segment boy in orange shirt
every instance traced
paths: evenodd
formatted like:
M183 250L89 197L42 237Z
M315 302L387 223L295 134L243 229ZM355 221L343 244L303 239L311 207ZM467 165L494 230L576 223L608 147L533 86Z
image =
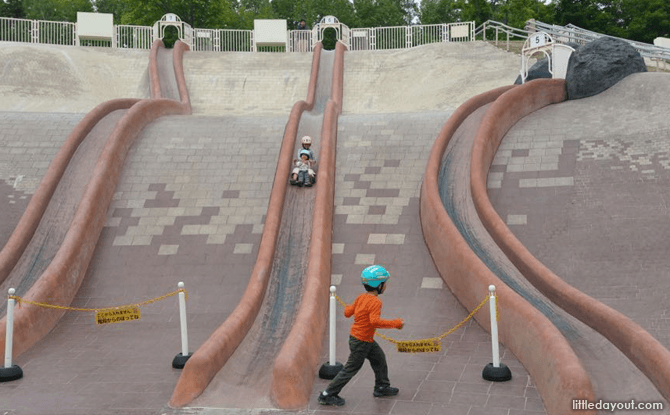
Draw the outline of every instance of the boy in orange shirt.
M401 319L387 320L380 318L382 303L378 296L385 291L389 274L385 268L377 265L373 265L364 269L360 276L367 293L359 295L353 303L345 308L344 315L348 318L354 315L354 322L351 328L349 341L350 353L347 363L331 382L326 389L319 394L318 402L323 405L333 405L340 406L345 404L345 400L338 395L342 389L362 367L365 359L369 360L375 375L375 386L373 392L374 397L393 396L398 395L399 389L390 386L390 382L388 378L388 369L384 352L373 338L376 328L393 328L402 329L405 322Z

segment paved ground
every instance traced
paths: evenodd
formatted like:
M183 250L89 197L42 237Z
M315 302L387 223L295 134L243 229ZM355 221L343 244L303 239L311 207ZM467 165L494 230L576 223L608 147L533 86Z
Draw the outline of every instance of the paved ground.
M633 74L598 96L551 106L530 115L515 125L503 140L489 177L489 190L494 206L520 240L540 260L568 283L630 317L666 346L670 348L670 330L668 324L668 290L670 286L666 271L670 265L666 242L670 171L670 130L667 120L668 103L662 92L670 83L670 75L662 73ZM604 387L596 383L596 391L611 398L642 400L647 391L621 390L597 390Z
M340 118L338 136L336 206L333 240L333 281L338 284L338 295L346 302L351 302L361 291L359 272L370 263L381 263L388 267L392 275L388 290L382 297L384 304L383 316L389 318L402 317L407 323L403 331L387 330L384 334L396 339L415 339L438 336L451 328L468 315L446 288L435 269L424 242L419 219L419 191L427 157L434 140L449 114L442 113L402 114L389 115L345 115ZM395 351L392 344L378 339L387 354L391 382L402 390L396 399L377 399L372 397L373 374L368 365L342 392L348 404L332 413L449 414L541 414L544 409L532 382L523 368L511 354L505 353L501 360L512 368L514 379L506 384L493 384L482 379L481 370L491 360L490 337L476 324L470 324L444 339L442 352L433 354L402 354ZM345 361L348 354L347 338L350 321L341 316L338 320L338 360ZM314 400L309 409L319 413L331 413L332 409L320 407ZM314 396L328 384L318 379L314 389ZM324 363L328 355L325 346Z
M121 304L147 299L173 290L177 281L184 280L189 291L189 343L197 347L232 309L246 285L260 238L260 233L284 119L232 117L195 117L169 116L149 126L133 147L90 270L74 304L81 307ZM425 157L447 114L418 114L342 117L340 124L334 244L333 282L341 287L340 296L348 301L361 291L357 278L360 269L373 261L385 263L395 276L386 298L386 313L405 317L408 327L397 335L400 339L440 334L457 323L467 314L442 284L424 247L418 220L418 193ZM20 414L41 413L48 409L53 413L152 413L165 407L178 373L168 365L179 350L176 301L172 298L144 308L140 323L97 328L89 315L69 314L48 339L17 360L27 374L23 380L3 385L2 395L8 409ZM482 380L480 371L489 360L489 337L476 325L470 325L445 340L445 353L432 355L399 355L386 344L393 381L404 389L397 400L372 399L369 388L358 391L354 387L371 378L368 369L342 393L350 400L345 410L361 412L382 410L409 413L441 413L445 404L461 409L500 405L517 409L543 409L532 383L513 356L505 355L502 360L513 368L515 379L509 385L492 385ZM346 359L345 335L349 321L340 325L339 359ZM14 113L12 128L30 118L27 114ZM47 400L29 398L37 388ZM50 119L52 115L35 114L31 117ZM5 140L19 142L21 137L11 136ZM17 160L11 170L25 163ZM224 284L225 292L213 289ZM251 190L247 177L254 177ZM71 122L81 117L72 113ZM409 135L414 141L400 140Z
M505 139L489 187L496 206L528 246L557 273L636 319L667 345L667 310L660 272L666 268L659 225L666 215L667 128L662 121L667 109L660 98L649 102L647 96L661 96L663 78L640 82L633 88L607 90L599 104L609 109L596 118L588 116L599 97L543 110L520 122ZM163 118L146 128L131 151L89 272L74 305L85 307L122 304L148 299L174 290L178 281L185 281L189 294L189 341L194 350L235 306L254 263L286 115L255 117L249 113L226 116L176 116ZM406 329L387 333L397 339L430 337L448 330L467 314L443 285L424 246L418 215L418 193L429 148L458 100L437 112L427 111L411 94L372 102L378 113L355 114L359 109L346 110L339 123L332 280L344 301L351 301L360 291L358 275L363 267L374 262L386 264L394 277L384 298L384 317L405 317ZM80 414L237 413L229 408L194 408L174 412L165 406L179 374L169 364L179 350L178 317L175 297L144 307L140 322L97 327L89 314L69 314L46 340L16 360L26 373L23 380L0 385L0 408L10 414ZM502 361L513 369L513 381L495 385L482 380L481 370L490 360L490 337L474 323L445 338L442 353L414 355L396 353L388 342L381 341L389 359L391 381L403 390L396 399L376 399L371 396L372 373L367 366L343 392L347 405L333 412L420 414L530 414L546 412L530 378L514 356L504 350ZM11 151L0 154L0 194L3 213L2 230L13 228L49 161L82 113L58 114L6 112L0 114L0 144ZM350 321L339 318L337 360L347 359L346 334ZM579 233L583 228L622 233L595 233L596 241L614 237L615 244L604 246ZM327 413L314 399L327 382L317 379L308 413ZM616 220L617 225L636 217L640 219L625 229L590 224ZM604 288L600 269L622 289ZM558 185L571 183L575 190L570 200ZM613 261L626 255L646 255L634 261ZM548 130L551 146L527 137L543 137ZM626 192L612 192L612 182L621 183ZM580 280L582 266L593 278ZM398 110L406 97L409 112ZM345 91L345 105L356 95ZM379 102L395 102L393 109Z

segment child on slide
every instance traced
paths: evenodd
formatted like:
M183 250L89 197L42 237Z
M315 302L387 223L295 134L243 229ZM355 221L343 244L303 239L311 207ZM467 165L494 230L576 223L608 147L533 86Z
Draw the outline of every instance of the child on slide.
M313 182L312 179L314 171L311 168L311 163L309 151L303 148L299 153L300 159L294 160L296 166L292 175L291 182L292 185L311 187Z
M310 177L311 181L310 185L316 182L316 174L313 168L316 164L316 160L313 151L311 150L312 138L306 135L302 137L301 141L302 147L300 151L301 152L305 150L308 151L309 155L310 164L309 168L308 173ZM290 183L295 186L298 182L298 174L300 170L297 165L293 170L291 175L291 179ZM297 163L297 160L293 161ZM300 159L300 152L299 157Z

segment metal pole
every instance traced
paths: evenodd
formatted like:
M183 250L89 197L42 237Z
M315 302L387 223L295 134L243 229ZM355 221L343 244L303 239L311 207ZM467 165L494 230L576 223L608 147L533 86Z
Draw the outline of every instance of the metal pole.
M13 320L14 308L15 300L12 298L8 298L6 318L6 334L5 351L4 368L8 369L12 367L13 329ZM15 293L15 289L11 287L8 291L9 296L13 296Z
M182 290L178 293L179 298L180 314L181 332L182 356L188 356L189 352L188 344L187 325L186 313L185 294ZM178 285L179 289L184 289L184 283L179 281Z
M336 363L336 293L336 287L331 285L330 290L330 316L329 339L329 364L333 367Z
M490 310L491 330L492 352L492 359L493 367L497 368L500 367L498 333L497 320L496 305L495 286L490 284L489 289L490 296L489 300Z

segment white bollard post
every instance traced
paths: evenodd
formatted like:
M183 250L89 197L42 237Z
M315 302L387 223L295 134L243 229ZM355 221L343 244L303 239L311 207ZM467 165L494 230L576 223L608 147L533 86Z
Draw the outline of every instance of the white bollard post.
M186 311L185 294L183 291L178 294L179 298L180 314L181 340L182 348L182 355L188 355L188 343L187 324ZM179 281L178 286L182 290L184 287L184 283Z
M15 295L15 288L9 288L8 293L9 296L7 304L6 321L6 332L5 351L4 366L0 370L0 382L10 381L20 379L23 375L22 369L18 366L12 364L13 344L13 330L14 310L15 300L10 297Z
M188 350L187 318L186 313L186 300L184 291L180 291L178 294L179 302L180 319L181 341L181 353L175 356L172 363L172 368L182 369L191 355ZM178 282L178 288L183 290L185 286L183 282Z
M330 314L329 343L329 364L333 367L336 363L336 300L336 296L335 294L336 290L336 286L330 286L330 308L329 312Z
M497 368L500 367L499 348L498 333L497 320L496 305L497 307L496 301L495 286L490 284L489 289L489 299L491 327L492 355L492 359L493 367Z
M336 308L337 304L336 291L336 286L330 286L329 311L329 361L321 366L319 373L319 377L322 379L333 379L343 367L342 363L336 361L336 318L337 312Z
M8 298L7 306L6 319L6 336L5 349L4 368L12 368L13 339L13 316L15 300L12 298ZM11 287L8 291L9 296L13 296L15 293L15 289Z
M496 289L494 285L488 287L489 291L490 329L492 348L492 363L489 363L484 369L482 375L484 379L491 381L506 381L511 379L512 375L510 369L504 364L500 363L498 334L497 315L497 306Z

